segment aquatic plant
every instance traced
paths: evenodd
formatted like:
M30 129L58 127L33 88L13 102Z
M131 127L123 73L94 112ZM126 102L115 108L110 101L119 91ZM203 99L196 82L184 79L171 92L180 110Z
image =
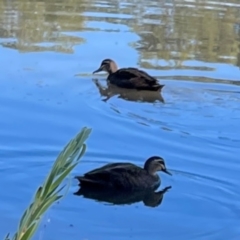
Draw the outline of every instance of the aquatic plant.
M77 165L85 152L86 146L85 142L92 130L85 127L75 136L64 148L60 153L54 163L50 172L41 186L37 190L35 194L32 202L27 208L23 214L19 223L18 229L12 238L12 240L29 240L33 236L37 229L41 221L41 218L44 214L50 207L54 203L63 197L62 191L66 186L66 184L62 186L63 182L70 173ZM11 240L9 233L5 238L5 240Z

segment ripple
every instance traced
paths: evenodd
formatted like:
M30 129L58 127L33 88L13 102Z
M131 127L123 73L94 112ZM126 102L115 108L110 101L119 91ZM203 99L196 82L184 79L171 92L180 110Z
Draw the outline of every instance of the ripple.
M239 4L233 0L227 2L211 1L182 1L174 2L144 1L140 3L136 1L84 1L80 3L76 1L33 2L19 1L3 3L0 7L3 13L0 23L1 53L5 59L2 63L0 123L0 164L2 171L1 187L8 186L8 191L1 191L1 229L15 229L19 217L29 202L35 190L44 178L62 147L85 125L94 129L87 143L87 151L78 167L74 171L71 177L107 163L121 161L134 163L142 167L145 159L156 154L163 157L173 176L160 173L163 187L171 184L172 188L159 208L146 209L141 202L130 206L109 206L82 198L77 198L73 194L77 189L77 182L73 180L69 193L65 199L53 207L44 220L40 230L45 234L44 238L69 236L71 240L77 237L102 240L116 238L155 239L159 236L166 239L204 239L236 239L239 234L238 220L239 212L239 118L240 114L239 97ZM120 67L138 67L157 77L165 86L162 93L163 101L144 101L138 98L125 98L118 92L106 101L92 79L92 72L106 56L115 59ZM98 75L98 80L105 88L106 78Z

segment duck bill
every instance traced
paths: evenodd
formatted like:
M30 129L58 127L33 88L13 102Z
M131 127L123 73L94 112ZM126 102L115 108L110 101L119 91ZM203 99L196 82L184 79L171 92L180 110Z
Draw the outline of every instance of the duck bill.
M104 67L100 66L98 69L93 72L93 74L98 73L96 72L100 72L104 69L101 69Z
M166 169L165 169L163 170L162 171L169 175L173 175Z

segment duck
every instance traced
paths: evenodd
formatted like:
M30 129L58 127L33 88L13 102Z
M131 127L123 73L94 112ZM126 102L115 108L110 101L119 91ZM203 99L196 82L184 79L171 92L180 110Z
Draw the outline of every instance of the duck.
M115 61L111 59L104 59L101 63L100 67L97 70L93 71L93 74L103 71L107 72L108 74L107 80L112 84L122 88L141 90L156 91L161 91L162 89L165 85L162 85L158 83L157 79L151 76L146 72L136 68L131 67L118 69L117 65Z
M143 168L129 162L122 162L110 163L98 168L92 170L86 173L82 176L74 176L79 181L79 185L82 187L105 188L119 190L141 190L155 190L160 186L161 180L157 172L161 171L167 174L172 175L167 169L163 158L158 156L152 156L145 161Z

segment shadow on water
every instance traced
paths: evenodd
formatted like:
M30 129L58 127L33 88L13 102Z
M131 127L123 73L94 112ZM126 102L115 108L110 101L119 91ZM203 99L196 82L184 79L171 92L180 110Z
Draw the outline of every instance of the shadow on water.
M118 95L118 99L119 98L129 101L141 102L145 102L152 103L158 101L164 103L164 100L162 95L161 92L149 91L140 91L133 89L126 89L120 88L108 82L106 87L100 84L100 83L97 79L93 79L93 81L98 89L101 96L105 98L101 100L107 102L107 101L114 96Z
M102 189L92 188L82 187L76 192L73 194L75 195L94 200L101 202L106 202L115 205L130 205L139 202L143 202L145 206L150 207L156 207L160 205L162 203L164 195L168 190L172 188L171 186L168 186L159 191L149 190L151 191L117 191L106 189Z

